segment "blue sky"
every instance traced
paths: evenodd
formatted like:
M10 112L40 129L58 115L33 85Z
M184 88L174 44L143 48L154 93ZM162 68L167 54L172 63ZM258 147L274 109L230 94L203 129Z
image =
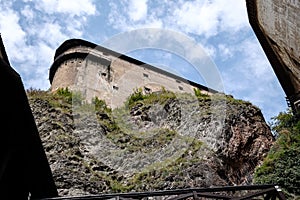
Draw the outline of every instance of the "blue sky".
M261 109L267 122L280 112L286 110L285 95L260 45L249 24L244 0L119 0L6 0L0 0L0 31L11 63L15 70L21 75L25 88L33 88L47 90L50 86L48 74L54 56L55 50L61 43L70 38L81 38L100 45L109 40L114 36L125 32L147 28L175 31L184 35L202 47L215 65L220 74L225 94L232 94L235 98L249 101ZM156 65L170 71L175 70L186 78L205 85L205 81L194 76L192 68L185 59L166 51L156 48L145 48L124 53L148 63Z

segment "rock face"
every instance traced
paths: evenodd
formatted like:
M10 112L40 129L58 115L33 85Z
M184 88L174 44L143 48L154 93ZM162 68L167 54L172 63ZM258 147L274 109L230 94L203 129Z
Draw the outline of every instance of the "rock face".
M43 92L34 93L30 92L29 97L31 106L56 183L58 189L61 196L137 191L144 191L196 187L204 187L230 185L251 184L254 168L259 165L273 143L274 139L259 109L248 102L241 101L225 95L202 96L197 98L187 94L176 94L167 92L148 96L131 104L112 111L103 104L98 105L77 104L65 98Z

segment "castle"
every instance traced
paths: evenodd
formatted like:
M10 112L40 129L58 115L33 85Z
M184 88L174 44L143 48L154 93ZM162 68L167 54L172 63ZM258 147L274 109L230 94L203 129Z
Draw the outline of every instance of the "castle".
M108 105L112 108L120 107L135 89L142 89L143 93L148 93L157 92L163 89L175 92L184 92L194 94L194 89L200 89L201 93L208 94L215 93L216 91L163 70L135 59L87 41L80 39L70 39L61 44L56 50L53 63L50 69L49 78L51 85L50 90L53 92L60 88L68 88L72 91L80 91L86 100L90 101L95 97L105 100Z

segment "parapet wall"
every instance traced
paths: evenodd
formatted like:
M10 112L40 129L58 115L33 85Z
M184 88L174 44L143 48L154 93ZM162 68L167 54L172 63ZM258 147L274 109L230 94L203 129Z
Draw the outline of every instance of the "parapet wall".
M60 46L57 51L55 56L53 65L51 66L49 78L51 83L51 91L67 87L71 90L76 91L80 91L88 102L95 97L105 100L108 105L112 108L119 107L135 89L142 88L144 93L158 92L163 88L175 92L185 92L194 94L194 88L198 88L204 93L208 94L217 92L198 84L184 79L180 77L147 64L110 50L79 39L73 39L67 41Z

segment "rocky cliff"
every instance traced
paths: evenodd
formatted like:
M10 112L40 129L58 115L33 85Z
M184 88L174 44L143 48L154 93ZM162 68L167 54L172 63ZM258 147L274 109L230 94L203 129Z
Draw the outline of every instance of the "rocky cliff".
M101 100L95 98L92 104L83 103L80 96L63 89L54 95L44 91L28 90L29 100L60 195L65 196L119 192L160 190L193 187L204 187L230 185L251 184L254 168L260 164L272 145L274 140L270 130L263 117L260 109L248 102L235 99L230 96L217 94L208 96L197 93L197 97L189 94L177 94L166 91L158 93L145 95L136 90L123 107L112 110Z

